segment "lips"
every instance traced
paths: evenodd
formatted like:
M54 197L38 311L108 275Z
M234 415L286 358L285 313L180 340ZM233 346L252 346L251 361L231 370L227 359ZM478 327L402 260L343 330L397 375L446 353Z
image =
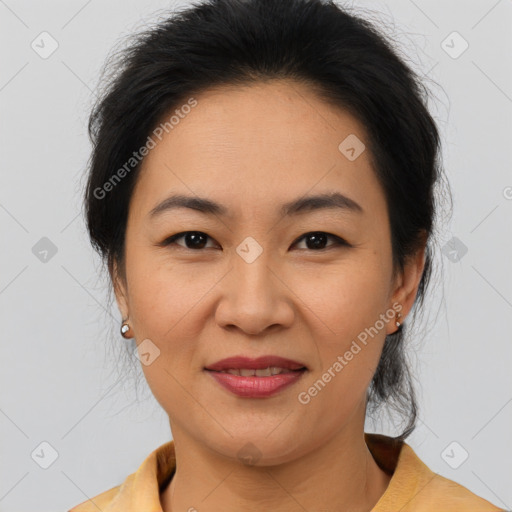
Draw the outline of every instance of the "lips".
M252 376L261 377L265 377L274 375L278 375L284 373L288 373L292 371L298 371L285 368L271 366L273 367L269 367L261 369L255 369L245 368L235 369L221 370L220 373L228 373L232 375L242 376L247 377Z
M306 366L299 362L275 356L265 356L255 359L238 356L224 359L204 368L223 388L240 397L249 398L263 398L272 396L298 381L307 370Z
M241 356L237 356L224 359L206 367L207 370L217 371L221 372L231 370L260 370L276 368L282 370L292 371L296 370L307 369L303 363L277 356L263 356L255 359Z

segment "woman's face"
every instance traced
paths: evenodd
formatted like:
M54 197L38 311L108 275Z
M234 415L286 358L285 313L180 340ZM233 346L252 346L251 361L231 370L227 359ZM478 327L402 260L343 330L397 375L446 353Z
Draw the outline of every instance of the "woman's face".
M196 103L146 156L131 200L126 235L125 281L116 282L116 295L120 309L129 322L141 352L142 367L153 394L169 416L174 438L185 437L228 457L241 457L246 450L256 452L260 464L285 462L313 450L348 428L358 435L363 429L367 388L376 369L386 335L395 331L394 313L400 309L404 318L410 309L422 269L422 261L393 281L390 231L385 198L370 164L364 129L354 118L323 103L305 86L291 82L279 81L242 88L216 88L196 97ZM261 365L279 367L280 377L236 375L209 370L217 361L240 356L252 359L271 355L293 361L306 370L292 370L282 361L266 360ZM217 209L168 205L151 212L174 195L217 203ZM336 206L306 200L312 196L339 194ZM253 362L231 361L216 367L255 369ZM201 232L185 235L166 245L170 236L188 231Z

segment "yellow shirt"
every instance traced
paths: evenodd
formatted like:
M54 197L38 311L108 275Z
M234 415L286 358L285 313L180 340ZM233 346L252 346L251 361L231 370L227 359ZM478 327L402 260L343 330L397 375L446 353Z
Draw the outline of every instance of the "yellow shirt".
M463 486L431 471L419 458L407 443L398 443L388 436L365 433L365 441L372 455L380 467L392 476L387 489L371 512L503 512L503 510L476 495ZM160 446L147 457L135 473L128 476L122 485L113 488L73 508L69 512L153 512L161 512L160 493L166 486L172 477L176 468L174 446L174 442L170 441Z

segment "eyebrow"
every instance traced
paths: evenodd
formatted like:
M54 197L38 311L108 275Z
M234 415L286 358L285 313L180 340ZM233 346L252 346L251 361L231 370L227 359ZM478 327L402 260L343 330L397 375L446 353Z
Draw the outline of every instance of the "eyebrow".
M338 192L302 197L282 205L279 213L283 216L292 216L302 213L325 209L338 209L344 211L362 214L364 211L360 204L348 197ZM182 195L174 195L167 198L154 207L149 213L149 218L154 218L163 213L174 209L185 208L194 210L205 214L225 217L229 215L229 210L224 206L209 199L205 198Z

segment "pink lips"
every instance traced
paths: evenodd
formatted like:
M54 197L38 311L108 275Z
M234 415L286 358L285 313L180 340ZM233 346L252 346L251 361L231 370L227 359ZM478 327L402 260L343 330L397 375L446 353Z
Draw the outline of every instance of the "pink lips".
M306 370L305 365L299 362L276 356L264 356L254 359L241 356L237 356L221 360L204 368L222 386L239 397L262 398L272 396L299 380Z
M230 369L263 369L269 367L279 367L294 370L305 368L305 365L299 362L276 356L272 356L262 356L255 359L242 356L237 356L224 359L217 362L206 367L207 370L222 371Z

